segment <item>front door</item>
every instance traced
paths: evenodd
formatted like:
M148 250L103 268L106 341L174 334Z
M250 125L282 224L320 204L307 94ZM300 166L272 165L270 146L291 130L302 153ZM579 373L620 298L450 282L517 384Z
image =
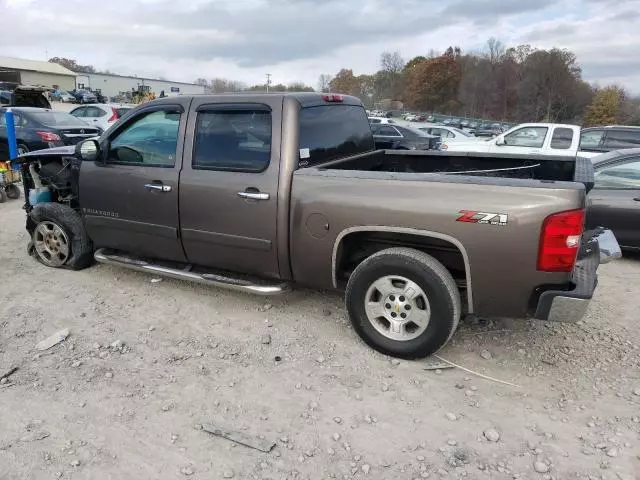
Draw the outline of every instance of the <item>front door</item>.
M595 180L595 185L589 196L590 204L587 210L587 227L592 228L600 226L612 229L620 245L627 247L640 248L640 158L636 157L614 162L601 167L596 167Z
M195 135L188 137L180 183L181 235L186 256L193 264L278 278L277 237L276 221L280 152L280 134L282 99L277 97L257 104L251 97L230 97L229 103L208 103L206 98L194 100L188 128Z
M179 236L178 197L178 184L189 99L176 99L174 103L145 107L101 141L102 162L83 162L80 177L80 199L88 233L97 247L107 247L144 256L169 260L181 261L185 259Z

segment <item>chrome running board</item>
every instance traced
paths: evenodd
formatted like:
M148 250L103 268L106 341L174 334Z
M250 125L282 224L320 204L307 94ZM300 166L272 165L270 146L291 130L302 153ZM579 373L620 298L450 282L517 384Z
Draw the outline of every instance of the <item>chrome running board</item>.
M165 266L150 263L144 260L102 248L93 253L95 260L100 263L120 266L137 271L150 273L166 277L182 280L238 291L265 296L282 294L290 290L290 284L286 282L259 280L252 281L248 279L235 278L219 273L196 273L191 271L191 266L187 265L182 269L172 268Z

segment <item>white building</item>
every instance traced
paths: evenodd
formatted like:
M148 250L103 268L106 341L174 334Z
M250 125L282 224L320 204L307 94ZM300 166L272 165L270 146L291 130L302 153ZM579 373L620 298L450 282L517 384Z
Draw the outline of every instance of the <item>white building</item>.
M169 96L181 94L201 94L205 93L205 87L200 85L139 77L124 76L112 74L94 73L76 73L76 88L81 89L85 88L94 91L98 90L104 95L110 98L115 97L126 92L138 91L141 86L147 91L155 93L158 98L163 90L165 95Z
M75 73L57 64L44 61L39 61L8 57L0 57L0 81L14 82L25 85L31 85L44 86L50 88L60 88L64 90L72 90L75 86L76 81L75 77Z

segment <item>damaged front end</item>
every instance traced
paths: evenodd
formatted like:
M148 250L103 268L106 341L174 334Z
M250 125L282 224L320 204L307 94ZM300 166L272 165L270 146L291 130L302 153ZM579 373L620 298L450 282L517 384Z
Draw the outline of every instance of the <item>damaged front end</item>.
M25 199L24 207L27 213L30 213L36 204L51 202L66 205L76 211L80 209L78 198L79 173L81 162L75 154L75 146L67 146L30 152L12 162L20 166L22 175Z

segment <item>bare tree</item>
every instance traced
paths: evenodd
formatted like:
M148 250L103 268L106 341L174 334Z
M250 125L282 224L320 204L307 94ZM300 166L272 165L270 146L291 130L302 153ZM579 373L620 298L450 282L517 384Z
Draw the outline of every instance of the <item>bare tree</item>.
M318 89L319 91L324 93L329 92L330 88L330 85L333 78L333 76L329 74L321 74L318 79Z
M492 64L498 63L503 57L505 53L505 49L504 44L494 37L491 37L487 42L487 56L489 60Z
M383 52L380 57L380 64L382 71L387 72L394 73L398 74L401 73L406 63L398 51L392 53L390 52Z

